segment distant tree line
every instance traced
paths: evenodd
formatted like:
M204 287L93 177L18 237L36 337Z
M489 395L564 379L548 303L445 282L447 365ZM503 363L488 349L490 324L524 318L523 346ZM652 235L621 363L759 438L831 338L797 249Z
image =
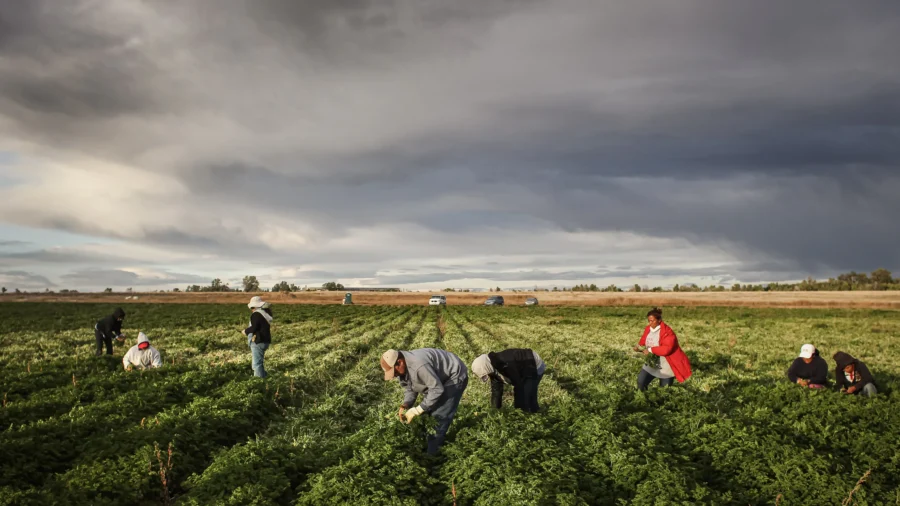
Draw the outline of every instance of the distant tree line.
M797 283L732 284L727 288L723 285L712 285L701 287L691 283L674 285L670 291L659 286L651 288L635 284L628 288L628 292L702 292L747 291L758 292L781 291L871 291L900 290L900 278L893 278L891 271L880 268L867 274L853 271L822 281L810 277ZM614 284L602 288L594 284L583 283L569 288L554 287L542 289L535 287L533 291L574 292L622 292L627 291ZM319 288L308 289L305 285L302 289L295 284L282 281L272 287L271 292L291 292L315 290L336 291L346 291L345 286L334 281L325 283ZM215 278L208 286L191 285L186 288L185 292L223 292L240 291L230 287L219 278ZM256 276L245 276L242 281L243 292L269 291L260 289L260 284ZM78 290L60 289L59 294L78 293ZM469 290L446 288L444 292L468 292ZM0 287L0 293L5 294L9 291L7 287ZM15 288L13 293L20 294L29 292ZM489 290L494 293L502 291L500 286ZM113 288L106 288L103 293L113 293ZM56 293L48 288L43 293ZM181 292L176 287L172 292ZM516 293L523 290L510 290ZM390 289L390 291L399 291L399 289ZM133 291L129 287L126 292Z

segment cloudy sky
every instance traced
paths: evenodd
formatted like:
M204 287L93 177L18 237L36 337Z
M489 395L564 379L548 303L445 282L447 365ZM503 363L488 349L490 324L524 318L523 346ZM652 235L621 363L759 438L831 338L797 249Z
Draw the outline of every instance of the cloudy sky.
M215 276L237 285L245 274L257 275L266 287L280 280L315 286L325 281L408 288L565 286L582 282L659 285L778 281L884 267L900 272L900 2L810 0L737 2L681 0L634 2L595 0L386 0L196 0L182 3L123 0L1 0L0 5L0 283L10 288L152 289L208 283Z

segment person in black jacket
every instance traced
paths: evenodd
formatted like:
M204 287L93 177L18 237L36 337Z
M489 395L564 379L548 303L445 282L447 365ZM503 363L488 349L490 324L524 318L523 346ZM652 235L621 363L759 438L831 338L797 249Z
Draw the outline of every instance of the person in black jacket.
M124 336L121 331L122 323L125 317L125 311L121 308L116 308L112 314L99 320L95 326L96 352L96 356L101 356L103 351L103 345L105 344L107 355L112 355L113 351L112 344L112 339L116 339L120 342L124 342Z
M804 344L801 348L800 356L794 360L787 372L789 380L806 388L824 388L827 382L828 368L826 361L820 357L817 349L811 344Z
M491 379L491 405L495 408L501 408L504 384L511 384L514 389L514 407L529 412L537 412L539 408L537 397L539 384L543 376L546 367L543 361L537 353L530 349L508 349L503 351L484 354L475 359L472 365L472 371L484 382Z
M271 342L271 322L273 318L271 309L268 303L263 301L260 297L254 296L248 304L251 312L250 326L241 332L248 338L248 344L251 350L252 362L252 368L254 376L264 378L267 376L264 366L264 355Z
M832 356L836 363L835 376L837 386L845 393L850 394L858 394L861 392L868 397L877 394L877 390L874 379L866 365L854 357L842 351L838 351Z

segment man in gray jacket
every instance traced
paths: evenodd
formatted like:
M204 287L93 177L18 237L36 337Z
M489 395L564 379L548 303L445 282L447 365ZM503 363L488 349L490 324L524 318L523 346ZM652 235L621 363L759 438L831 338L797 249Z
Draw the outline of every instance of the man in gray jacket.
M430 348L408 351L387 350L381 357L381 366L384 372L384 379L388 381L396 377L405 390L404 398L397 415L408 424L417 416L424 413L430 413L437 421L436 434L427 436L428 454L436 455L451 424L468 381L467 369L463 361L455 354L442 350ZM419 406L413 407L420 393L424 396Z

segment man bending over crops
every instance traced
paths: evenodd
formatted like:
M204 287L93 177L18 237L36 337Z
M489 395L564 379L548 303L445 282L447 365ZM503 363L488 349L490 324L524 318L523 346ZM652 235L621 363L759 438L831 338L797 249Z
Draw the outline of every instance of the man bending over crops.
M142 370L149 368L156 368L162 366L162 360L159 351L151 345L149 340L143 332L139 332L137 344L129 349L123 358L123 365L125 369L129 371L135 368Z
M867 396L874 396L877 392L875 381L869 370L865 364L852 356L842 351L838 351L832 356L836 363L835 375L836 383L843 393L852 394L857 394L862 393Z
M672 329L662 321L662 309L654 308L647 313L648 324L645 328L638 344L633 349L646 355L651 354L659 359L658 366L644 365L637 378L637 386L639 390L646 390L654 379L659 379L661 388L671 386L676 378L681 384L692 375L689 359L680 347L677 337Z
M406 392L397 416L408 424L417 416L424 413L431 414L438 422L434 435L429 435L427 439L427 452L431 455L437 454L455 415L460 401L468 382L467 368L461 359L453 353L433 348L426 348L410 351L387 350L381 357L381 366L384 372L385 381L397 378ZM423 400L418 406L413 407L420 393L424 395Z
M491 379L491 405L498 410L502 404L504 384L512 385L514 390L514 407L527 412L538 412L538 387L546 367L544 362L537 353L530 349L509 349L501 351L483 354L476 358L472 365L473 373L484 382Z
M819 356L819 352L813 344L804 344L801 348L800 354L793 362L787 372L787 375L790 381L806 388L816 389L825 387L827 382L828 367L826 361Z
M96 351L96 356L102 356L103 346L105 344L107 355L112 355L112 338L120 342L124 342L124 336L121 331L122 323L125 317L125 311L121 308L116 308L112 314L98 321L95 327Z

